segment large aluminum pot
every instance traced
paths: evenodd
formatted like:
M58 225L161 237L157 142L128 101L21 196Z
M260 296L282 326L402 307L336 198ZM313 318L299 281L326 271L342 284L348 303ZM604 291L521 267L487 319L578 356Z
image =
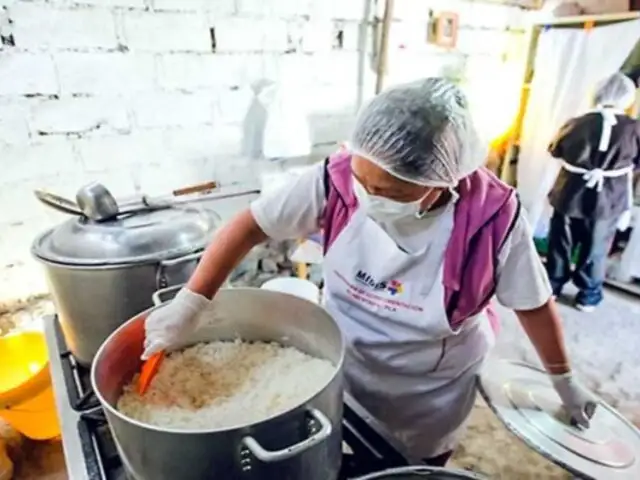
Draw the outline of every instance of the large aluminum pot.
M422 466L410 466L382 471L365 476L354 480L423 480L427 479L434 480L482 480L485 478L472 473L460 470Z
M111 333L129 318L152 306L151 296L159 288L184 283L193 272L202 253L219 223L216 213L202 208L185 207L125 215L107 222L96 222L84 217L73 218L39 236L33 243L32 254L43 264L67 345L77 361L86 366L90 365L99 347Z
M286 480L336 480L341 462L344 345L339 327L323 308L308 301L282 293L250 288L222 289L216 296L209 310L204 313L198 330L178 348L204 341L236 339L274 341L293 346L312 355L330 360L336 367L335 374L328 384L318 385L318 393L307 401L284 413L259 423L218 430L176 430L147 425L123 416L115 407L123 388L139 370L144 336L144 320L156 307L139 314L120 327L106 340L95 357L91 374L93 388L104 409L125 467L132 478L139 480L271 479Z

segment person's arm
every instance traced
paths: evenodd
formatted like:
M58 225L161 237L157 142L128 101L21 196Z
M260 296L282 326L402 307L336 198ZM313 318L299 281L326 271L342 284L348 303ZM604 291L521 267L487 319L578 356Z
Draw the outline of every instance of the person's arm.
M248 254L251 249L266 240L267 236L258 225L250 209L246 209L236 216L218 232L206 250L195 271L186 286L190 290L209 299L213 297L240 261Z
M596 400L574 377L568 357L564 340L562 324L545 270L535 248L532 232L525 218L521 216L517 221L499 256L498 283L496 291L498 299L503 305L514 310L545 368L556 391L574 423L586 428L596 406Z
M541 361L548 372L553 375L566 374L571 370L565 346L561 320L555 302L551 297L546 303L537 308L529 310L520 310L516 312L522 326L528 337L535 348Z
M181 289L170 303L152 312L145 320L145 341L142 359L146 360L158 352L170 350L197 327L200 314L210 306L212 299L235 267L249 252L252 248L269 238L280 240L299 238L317 230L319 226L318 221L324 206L323 165L309 168L297 178L278 188L264 193L246 209L236 216L221 229L207 248L195 271L185 287Z
M320 163L307 168L304 172L281 187L264 193L248 208L235 217L219 231L207 249L196 270L187 284L187 289L204 297L211 299L241 260L249 253L251 249L269 238L276 240L289 240L303 237L318 230L319 218L324 207L325 197L323 184L324 166Z
M566 374L570 369L562 331L562 324L556 304L552 297L552 292L546 273L534 244L531 229L521 212L510 235L505 243L499 256L497 299L506 307L514 310L523 328L536 350L543 364L551 374Z
M550 378L553 385L569 415L572 425L586 428L590 427L590 419L594 415L597 405L597 399L575 378L570 365L566 351L560 317L557 311L555 300L549 299L545 304L536 309L524 311L515 311L525 331L536 350Z
M562 126L556 134L548 146L548 152L555 158L563 158L565 153L564 150L564 144L565 140L573 127L573 121L569 121Z

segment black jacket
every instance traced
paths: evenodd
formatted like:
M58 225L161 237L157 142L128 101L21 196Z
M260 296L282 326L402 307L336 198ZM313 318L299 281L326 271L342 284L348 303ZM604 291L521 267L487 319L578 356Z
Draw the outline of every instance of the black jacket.
M638 169L640 161L640 122L625 115L616 115L618 123L613 126L608 150L604 153L598 150L603 123L601 113L593 112L570 120L562 127L548 148L553 157L561 159L573 166L589 170L597 168L605 170L616 170L631 166ZM628 207L629 182L626 176L605 178L602 190L598 192L596 188L586 188L586 183L581 174L574 173L561 169L549 197L552 207L558 212L571 217L597 220L621 215Z

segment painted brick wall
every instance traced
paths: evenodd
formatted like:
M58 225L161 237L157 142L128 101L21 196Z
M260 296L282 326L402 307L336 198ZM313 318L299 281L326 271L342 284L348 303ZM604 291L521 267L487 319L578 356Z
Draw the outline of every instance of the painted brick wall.
M180 186L216 178L225 185L253 183L260 166L242 155L243 124L254 95L251 85L264 78L276 81L283 75L293 75L307 93L316 157L325 153L346 136L354 114L358 88L358 35L365 2L361 0L0 0L0 217L0 301L45 291L42 276L29 255L30 241L39 232L63 218L35 201L32 190L41 187L72 198L79 186L92 180L102 181L117 195L131 195L137 187L150 194L161 194ZM389 84L448 71L464 72L474 78L490 78L491 72L480 67L485 60L499 59L513 38L522 39L523 10L462 0L397 0L396 18L392 32ZM429 10L459 11L462 25L459 48L450 52L425 44ZM368 55L364 97L371 93L373 79ZM301 40L303 54L286 54L291 45L290 38ZM336 31L343 30L343 45L336 49ZM212 28L215 33L215 53L212 47Z
M597 14L616 13L629 11L630 4L629 0L580 0L576 2L583 9L586 14ZM557 1L556 4L565 3L574 3L572 2Z

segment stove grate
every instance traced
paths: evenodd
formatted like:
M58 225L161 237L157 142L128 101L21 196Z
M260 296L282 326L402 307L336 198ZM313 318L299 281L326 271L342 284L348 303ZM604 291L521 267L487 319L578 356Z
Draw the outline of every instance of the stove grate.
M78 432L80 436L89 480L127 480L127 476L112 436L107 423L103 410L99 408L86 412L82 413L78 422Z
M63 375L66 389L71 407L76 411L81 412L94 409L100 406L99 402L92 389L90 377L90 369L82 366L77 362L69 350L66 343L57 317L54 322L55 328L56 339L60 355Z

